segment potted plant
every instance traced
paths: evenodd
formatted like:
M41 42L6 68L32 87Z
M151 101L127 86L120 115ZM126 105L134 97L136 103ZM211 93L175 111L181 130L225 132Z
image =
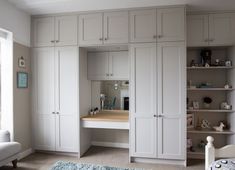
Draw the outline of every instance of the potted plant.
M209 107L210 109L210 104L211 104L213 100L209 97L205 97L203 98L204 106L204 107L208 109Z

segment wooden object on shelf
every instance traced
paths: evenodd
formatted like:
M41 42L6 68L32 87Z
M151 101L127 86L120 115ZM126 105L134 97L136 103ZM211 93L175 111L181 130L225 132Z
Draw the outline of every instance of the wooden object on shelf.
M105 110L100 112L95 115L89 115L81 117L81 124L83 128L108 129L118 129L129 130L129 113L128 111L110 110Z
M95 115L88 115L81 117L81 120L97 121L101 121L116 122L128 122L129 120L129 112L127 111L122 111L112 110L108 111L110 110L104 110L106 111L101 111Z

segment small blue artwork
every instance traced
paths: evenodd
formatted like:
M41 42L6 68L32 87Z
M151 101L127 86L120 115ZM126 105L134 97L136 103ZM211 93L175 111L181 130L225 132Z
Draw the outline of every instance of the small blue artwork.
M28 73L24 72L17 72L17 88L28 88Z

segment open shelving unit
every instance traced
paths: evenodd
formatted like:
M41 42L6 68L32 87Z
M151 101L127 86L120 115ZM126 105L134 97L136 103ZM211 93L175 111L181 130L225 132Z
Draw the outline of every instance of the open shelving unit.
M235 144L235 67L220 66L200 67L190 67L191 60L193 60L200 64L200 51L204 48L199 48L193 49L187 48L187 81L190 82L193 87L187 87L187 96L189 100L189 106L192 107L192 101L199 101L199 109L187 109L187 114L193 114L194 120L194 128L187 129L187 138L192 139L193 145L193 151L188 151L187 154L188 158L204 159L204 149L198 148L198 144L202 141L206 142L206 137L210 135L215 138L215 147L217 148L222 147L229 144ZM225 60L231 60L234 65L235 61L235 47L211 47L212 53L212 64L216 59ZM218 126L220 121L225 121L229 124L229 128L221 132L216 131L211 127ZM209 121L211 129L207 129L199 130L196 127L200 124L203 119ZM210 108L205 108L203 104L203 97L208 97L212 98L213 102L211 104ZM226 110L220 109L220 104L225 101L233 106L232 110ZM212 87L205 88L207 87L197 88L201 83L210 83ZM227 84L233 86L230 88L223 88Z

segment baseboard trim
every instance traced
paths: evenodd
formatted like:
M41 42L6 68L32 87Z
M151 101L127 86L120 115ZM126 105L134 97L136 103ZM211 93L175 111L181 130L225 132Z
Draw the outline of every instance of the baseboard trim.
M32 148L30 148L20 153L19 154L19 158L18 159L20 160L28 156L34 152Z
M119 148L125 148L125 149L129 148L129 144L127 143L121 143L107 142L93 141L92 140L91 145L96 146L108 147Z
M80 154L77 152L67 152L53 151L35 150L36 153L43 153L50 154L59 155L68 156L79 157Z
M186 167L186 160L171 160L157 159L145 158L141 158L131 157L130 160L131 158L131 162L141 163L145 163L158 164L162 164L173 165L177 165Z

